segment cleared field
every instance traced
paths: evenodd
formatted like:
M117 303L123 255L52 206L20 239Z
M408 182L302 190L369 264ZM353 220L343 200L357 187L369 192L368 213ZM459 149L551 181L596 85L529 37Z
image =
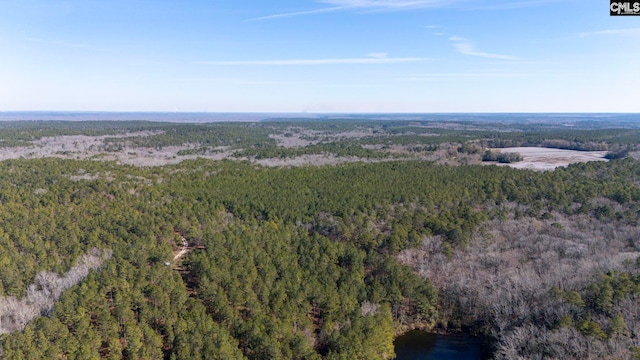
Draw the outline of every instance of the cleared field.
M580 151L559 149L535 147L514 147L510 148L492 149L492 151L499 152L508 152L517 153L522 156L523 161L515 163L503 164L504 165L520 169L529 169L542 171L547 170L552 170L558 167L563 167L573 163L596 161L608 161L604 157L608 151Z

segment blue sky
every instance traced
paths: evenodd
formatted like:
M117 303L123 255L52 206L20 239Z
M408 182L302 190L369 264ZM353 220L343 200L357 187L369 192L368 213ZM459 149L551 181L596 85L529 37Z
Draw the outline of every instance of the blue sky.
M609 17L609 3L604 0L265 0L126 0L0 0L0 111L27 110L283 112L640 112L640 17Z

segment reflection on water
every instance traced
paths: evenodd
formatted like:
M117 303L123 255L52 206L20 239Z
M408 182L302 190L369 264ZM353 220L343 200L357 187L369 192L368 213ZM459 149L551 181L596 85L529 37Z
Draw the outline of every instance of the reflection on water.
M415 330L397 338L394 342L396 355L398 360L479 360L483 359L482 344L482 339L477 337L463 334L449 335L439 335Z

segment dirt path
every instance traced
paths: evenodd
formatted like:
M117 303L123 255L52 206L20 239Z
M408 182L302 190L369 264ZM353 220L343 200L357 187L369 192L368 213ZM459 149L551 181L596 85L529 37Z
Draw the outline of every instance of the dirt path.
M173 261L176 263L189 251L189 245L187 240L183 237L181 237L182 241L182 248L174 257Z

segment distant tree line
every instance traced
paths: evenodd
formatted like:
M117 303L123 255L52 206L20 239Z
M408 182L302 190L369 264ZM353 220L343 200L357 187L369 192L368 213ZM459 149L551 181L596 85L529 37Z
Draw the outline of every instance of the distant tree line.
M482 161L491 161L495 162L496 161L500 163L509 163L518 162L523 160L520 154L511 152L497 152L489 150L486 150L482 157Z

